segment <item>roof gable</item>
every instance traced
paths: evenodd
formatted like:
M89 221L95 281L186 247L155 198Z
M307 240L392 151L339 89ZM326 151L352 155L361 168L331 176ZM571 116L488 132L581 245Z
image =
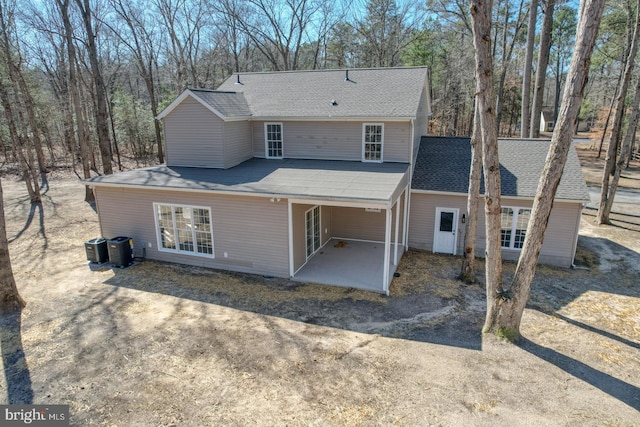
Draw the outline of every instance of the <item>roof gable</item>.
M420 147L412 183L412 189L441 192L468 193L468 179L471 160L470 138L451 137L423 137ZM550 144L549 140L498 139L501 177L502 196L531 198L535 197L540 176L543 170ZM575 149L571 147L560 183L556 195L557 200L589 201L588 191ZM484 192L483 184L480 193Z
M214 91L199 89L187 89L156 117L161 120L168 115L188 97L193 98L214 114L223 120L242 118L247 118L251 116L251 112L248 106L243 94L235 92Z
M301 118L312 119L361 118L365 119L386 118L408 119L417 117L422 94L428 90L428 69L424 67L405 67L401 68L390 68L275 72L236 74L223 83L217 90L239 92L243 94L254 117L269 119L274 118Z

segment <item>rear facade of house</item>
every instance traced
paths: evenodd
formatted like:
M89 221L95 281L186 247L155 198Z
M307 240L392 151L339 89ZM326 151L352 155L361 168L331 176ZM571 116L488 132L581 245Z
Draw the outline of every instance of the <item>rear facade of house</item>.
M407 68L235 74L216 91L188 89L157 117L164 122L167 161L164 165L90 179L95 191L102 235L107 237L125 235L133 238L135 255L158 260L388 293L392 276L405 249L412 247L460 255L466 192L430 190L429 183L413 184L416 168L434 169L419 158L429 157L431 138L425 138L430 110L427 68ZM509 219L516 221L505 253L519 254L517 238L524 238L522 223L531 200L517 196ZM575 249L575 236L562 237L560 241L574 240L568 245L545 244L542 260L570 265ZM569 201L566 212L556 204L549 227L566 228L566 218L578 213L580 204ZM578 236L574 217L570 223Z

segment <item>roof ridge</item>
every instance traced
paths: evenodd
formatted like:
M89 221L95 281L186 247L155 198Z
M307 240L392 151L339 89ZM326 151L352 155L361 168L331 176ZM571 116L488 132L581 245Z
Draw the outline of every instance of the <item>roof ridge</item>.
M194 92L198 92L217 93L236 94L240 93L241 92L231 91L226 91L210 89L202 88L187 88L187 90Z
M282 74L295 74L312 73L333 72L356 71L374 71L397 70L427 69L430 67L427 66L397 66L393 67L372 67L364 68L354 67L338 68L326 69L304 70L267 71L249 72L235 72L231 75L259 75Z

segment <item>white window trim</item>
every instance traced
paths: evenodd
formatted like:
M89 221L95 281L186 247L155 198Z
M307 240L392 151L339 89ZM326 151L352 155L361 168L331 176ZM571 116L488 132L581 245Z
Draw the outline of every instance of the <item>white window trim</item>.
M307 261L317 253L322 247L322 221L321 217L322 213L322 210L319 205L316 205L305 211L305 252ZM307 244L306 240L307 236L307 230L308 232L306 221L308 213L316 209L318 209L318 226L320 230L320 239L318 243L318 247L314 249L311 254L307 254Z
M284 134L283 132L284 128L282 122L264 122L264 129L265 151L265 158L270 159L284 159ZM280 125L280 130L282 150L282 155L278 157L279 156L269 156L269 150L268 129L268 125Z
M362 130L362 162L381 163L383 162L384 154L384 123L363 123ZM381 126L381 139L380 146L381 144L380 156L380 160L369 160L365 159L365 151L366 144L365 140L366 134L366 126Z
M512 209L514 213L512 220L511 227L511 235L510 242L509 246L501 246L502 249L517 251L521 251L523 249L514 247L516 239L515 239L518 222L518 218L520 214L520 210L528 210L531 214L532 207L514 206L506 206L502 205L500 209ZM529 224L527 223L525 238L528 234L528 228ZM501 225L501 231L502 229L502 223Z
M153 208L155 227L155 232L157 240L156 244L157 244L158 251L162 252L175 253L193 256L209 258L215 259L215 252L214 239L212 215L212 208L207 206L183 205L184 204L167 203L153 202ZM176 245L176 249L167 248L163 247L158 220L158 206L165 206L185 208L196 209L200 209L207 210L209 214L210 233L211 241L212 253L208 254L200 253L196 251L188 251L179 249L178 245ZM196 246L196 232L194 229L192 233L194 244L194 249ZM175 219L175 215L172 215L174 230L174 234L176 229Z

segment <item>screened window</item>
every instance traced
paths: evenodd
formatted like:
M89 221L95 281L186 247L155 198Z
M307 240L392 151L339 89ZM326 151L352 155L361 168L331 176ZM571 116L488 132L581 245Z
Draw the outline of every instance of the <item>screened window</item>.
M363 161L378 162L382 162L383 138L383 124L364 124L363 129Z
M213 236L211 222L211 208L154 203L154 208L156 216L158 246L160 250L165 251L214 257Z
M501 213L501 246L505 248L518 249L522 249L526 235L528 224L530 217L531 209L525 208L519 208L503 207Z
M265 123L265 130L266 158L283 158L283 146L282 123Z

